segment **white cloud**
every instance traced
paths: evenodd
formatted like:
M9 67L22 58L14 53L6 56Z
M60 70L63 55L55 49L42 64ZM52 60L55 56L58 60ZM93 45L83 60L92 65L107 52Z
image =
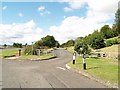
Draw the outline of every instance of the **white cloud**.
M87 0L88 5L89 9L90 9L97 12L108 13L115 13L116 10L118 6L118 1L120 0L104 0L104 2L101 0L96 0L98 1L94 0Z
M69 12L73 10L72 9L68 7L65 7L64 10L65 12Z
M97 20L90 21L90 18L85 18L74 16L70 16L72 17L68 17L63 20L59 26L51 26L50 29L50 34L54 36L55 36L56 39L61 43L65 42L70 39L74 39L78 37L87 35L91 33L95 30L99 29L106 23L100 23L102 24L96 23L100 20L96 21Z
M40 6L39 8L38 6L38 11L39 11L41 16L45 15L46 14L50 14L51 12L47 10L46 9L44 6Z
M38 11L44 11L45 9L45 7L44 6L40 6L38 9Z
M43 30L41 28L37 27L35 22L32 20L30 21L29 21L25 23L19 24L14 24L16 23L12 24L0 24L1 31L0 32L0 42L10 44L12 44L13 42L26 43L32 44L30 43L38 40L43 36Z
M74 0L70 0L69 3L69 7L70 5L71 9L78 9L85 5L86 1L87 0L80 0L76 1Z
M88 7L90 10L102 12L107 13L114 13L116 9L118 6L118 4L119 0L103 0L105 1L99 0L63 0L63 2L68 2L69 8L73 10L75 9L79 9L85 5L88 5Z
M69 7L65 7L64 10L66 12L73 11L75 9L79 9L86 4L86 0L64 0L61 2L68 2Z
M23 17L23 13L19 13L18 15L19 17Z
M86 5L87 6L83 8L87 8L86 16L84 17L72 16L65 18L64 19L61 23L60 25L56 26L51 26L50 29L51 34L55 36L61 43L65 42L70 39L74 39L74 38L87 35L91 33L95 30L97 29L99 30L103 25L107 24L111 26L113 25L110 23L106 23L107 21L112 20L114 19L114 15L116 11L118 6L118 1L120 0L104 0L106 1L98 0L80 0L82 1L78 0L62 0L69 3L67 4L70 6L66 7L72 10L71 11L76 9L80 9L82 7Z
M6 10L7 8L7 6L3 6L2 9L2 10Z

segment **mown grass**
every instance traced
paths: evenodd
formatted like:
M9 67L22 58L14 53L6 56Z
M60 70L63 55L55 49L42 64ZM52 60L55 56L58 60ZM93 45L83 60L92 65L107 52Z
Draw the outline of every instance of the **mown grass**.
M19 51L17 50L7 50L0 52L0 57L10 56L17 55L15 54Z
M54 57L54 55L48 54L46 55L39 56L37 55L23 55L19 58L22 59L39 59L37 58L41 59L44 59Z
M87 70L85 70L85 72L94 76L98 77L98 78L106 81L110 81L112 83L118 83L118 66L117 62L112 63L114 62L111 60L104 59L100 58L87 58L86 60L87 66ZM75 69L82 70L83 70L83 66L82 59L81 57L77 57L76 59L76 63L77 64L73 65L71 60L70 64L69 62L68 65Z

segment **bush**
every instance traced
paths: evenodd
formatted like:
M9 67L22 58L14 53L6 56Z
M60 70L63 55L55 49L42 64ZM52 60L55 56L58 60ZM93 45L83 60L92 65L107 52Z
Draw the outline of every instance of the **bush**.
M114 37L116 38L107 39L105 42L105 43L107 47L115 44L120 44L120 41L118 37Z
M31 52L31 46L26 46L28 47L25 47L24 53L25 55L29 55Z

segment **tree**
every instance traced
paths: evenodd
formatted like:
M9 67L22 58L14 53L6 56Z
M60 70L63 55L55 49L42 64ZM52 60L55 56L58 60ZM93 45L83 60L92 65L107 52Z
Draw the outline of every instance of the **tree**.
M102 35L100 35L102 34L97 31L95 31L92 35L91 39L91 43L90 44L93 49L99 49L105 47L104 39Z
M7 44L2 45L4 46L5 49L7 46Z
M20 43L13 43L13 47L18 48L22 48L22 44Z
M113 33L112 29L108 26L110 25L105 25L101 28L100 32L103 36L104 39L112 38L114 36Z
M74 46L75 42L74 40L68 40L67 42L62 44L61 47L67 47Z
M55 47L56 46L56 42L57 42L53 36L47 35L47 36L42 38L41 40L42 40L44 46L47 46L51 48L51 47Z
M114 37L118 36L118 28L117 24L113 24L112 29Z
M60 46L60 45L58 41L57 40L55 45L58 49Z
M115 25L116 29L114 30L117 30L118 34L120 34L120 9L119 7L115 14Z
M55 47L59 47L59 45L60 45L58 41L56 41L54 37L49 35L45 36L47 37L40 38L42 39L36 42L35 41L35 46L36 48L40 48L43 47L41 48L45 47L49 47L50 48Z
M83 41L83 38L78 37L75 41L74 50L79 54L84 54L82 53L86 54L90 54L90 50L91 51L89 48L87 43ZM81 47L83 50L81 52Z

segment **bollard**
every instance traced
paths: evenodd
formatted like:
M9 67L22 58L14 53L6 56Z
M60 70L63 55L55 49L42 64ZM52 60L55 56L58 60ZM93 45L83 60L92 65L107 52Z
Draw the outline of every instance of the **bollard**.
M73 60L73 64L75 64L75 60Z
M19 56L21 56L21 49L19 49Z
M84 63L83 66L84 70L86 70L86 63Z
M86 64L85 55L83 53L83 69L86 70Z
M73 64L75 64L75 61L76 55L74 51L73 56Z

